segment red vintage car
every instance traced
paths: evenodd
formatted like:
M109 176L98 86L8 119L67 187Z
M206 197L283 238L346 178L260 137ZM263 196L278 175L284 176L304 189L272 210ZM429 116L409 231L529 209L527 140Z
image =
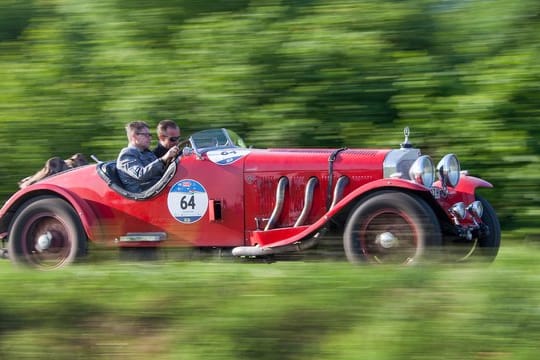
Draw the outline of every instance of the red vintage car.
M247 258L266 258L336 243L351 263L414 263L422 259L493 260L498 252L501 234L499 222L492 206L475 192L478 187L491 188L491 184L460 170L460 163L455 155L447 154L435 167L431 159L409 143L409 132L405 129L405 140L398 149L261 149L247 148L239 136L227 129L211 129L195 133L184 143L181 157L171 164L160 181L143 193L130 193L123 188L117 177L114 161L97 163L65 171L42 180L15 193L0 210L0 231L4 253L15 263L45 269L62 267L87 254L89 242L127 249L153 249L170 246L217 250L221 254Z

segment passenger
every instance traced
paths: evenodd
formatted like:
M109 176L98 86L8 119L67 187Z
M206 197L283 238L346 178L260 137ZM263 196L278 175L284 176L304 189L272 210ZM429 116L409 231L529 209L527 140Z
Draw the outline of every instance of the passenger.
M181 132L179 126L172 120L161 120L157 126L158 144L153 151L157 157L161 157L171 148L177 145L179 141Z
M20 188L22 189L43 179L54 174L61 172L68 169L77 167L89 164L88 163L85 156L81 153L76 153L69 158L64 160L59 157L55 157L48 159L45 163L44 167L33 175L25 178L18 182Z
M119 177L125 189L131 192L141 192L147 189L156 183L162 176L170 161L178 155L179 151L178 147L173 147L166 152L163 156L157 157L149 148L152 135L146 122L140 121L135 121L127 124L125 128L128 140L128 146L121 150L117 159L116 165Z

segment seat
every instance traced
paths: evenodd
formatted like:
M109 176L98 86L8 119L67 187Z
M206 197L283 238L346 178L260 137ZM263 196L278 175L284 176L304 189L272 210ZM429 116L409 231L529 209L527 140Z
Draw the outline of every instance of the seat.
M107 162L103 162L98 165L98 170L102 170L99 172L107 183L108 185L115 184L120 185L122 184L117 173L116 165L116 161L111 161Z
M170 163L159 181L149 188L142 192L138 193L131 192L123 188L123 186L117 173L116 165L116 161L100 162L96 167L98 174L107 184L112 190L125 197L134 200L143 200L151 198L161 192L174 176L177 168L177 160Z

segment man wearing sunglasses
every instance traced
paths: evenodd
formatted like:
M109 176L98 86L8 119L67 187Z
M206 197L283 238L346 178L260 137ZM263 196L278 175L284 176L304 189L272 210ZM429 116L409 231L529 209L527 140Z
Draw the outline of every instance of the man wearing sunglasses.
M156 156L160 157L167 153L168 150L178 145L180 137L180 129L178 125L172 120L161 120L157 126L158 144L153 151Z

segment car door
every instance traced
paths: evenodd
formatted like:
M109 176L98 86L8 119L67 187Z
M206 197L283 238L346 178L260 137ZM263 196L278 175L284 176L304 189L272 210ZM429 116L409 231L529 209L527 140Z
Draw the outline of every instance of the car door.
M188 244L192 246L230 247L244 244L243 167L243 156L234 157L233 151L215 150L215 153L209 152L201 157L194 154L185 156L180 160L176 174L160 196L162 205L165 209L161 214L160 219L162 226L167 231L169 242ZM231 161L219 161L228 156Z

